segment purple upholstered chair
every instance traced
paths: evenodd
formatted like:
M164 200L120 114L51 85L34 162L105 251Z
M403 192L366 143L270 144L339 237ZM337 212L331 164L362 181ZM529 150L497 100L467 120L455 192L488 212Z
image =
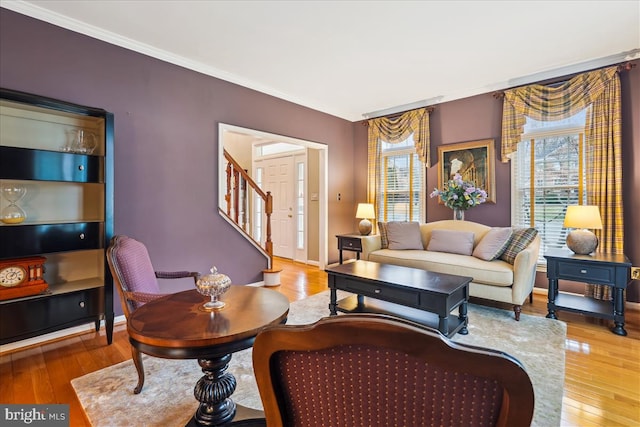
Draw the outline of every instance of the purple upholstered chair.
M534 393L531 381L523 366L514 358L498 351L457 344L445 338L436 330L388 316L369 314L349 314L324 318L312 325L278 326L264 330L255 339L253 350L253 366L268 426L307 427L426 426L529 426L533 417Z
M127 319L132 312L145 303L163 296L160 291L157 279L173 279L191 277L197 282L199 274L195 272L180 271L176 272L158 272L154 271L148 252L144 244L134 239L124 235L118 235L112 238L111 243L107 251L107 260L119 294L122 308ZM138 375L138 383L134 390L135 395L141 392L144 383L144 370L140 352L132 346L132 356Z

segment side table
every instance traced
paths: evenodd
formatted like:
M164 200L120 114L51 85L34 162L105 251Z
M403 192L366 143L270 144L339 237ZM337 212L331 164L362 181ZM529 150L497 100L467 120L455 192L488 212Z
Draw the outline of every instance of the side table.
M547 276L549 281L547 318L557 319L556 311L562 310L589 315L614 321L613 333L623 336L627 335L624 325L624 311L625 307L624 292L627 285L631 264L627 257L623 254L594 253L590 255L579 255L567 250L549 250L545 256L547 260ZM602 301L578 295L560 293L558 289L558 279L570 280L585 283L607 285L613 288L613 301Z
M358 234L344 234L342 235L336 235L338 240L339 258L339 263L342 264L343 262L343 250L351 251L356 253L356 257L358 261L360 258L360 253L362 253L362 243L361 238L365 236Z
M266 328L285 323L289 312L289 301L282 293L263 288L238 285L233 285L220 299L227 303L223 309L212 311L206 310L201 306L208 300L193 289L167 295L147 303L134 311L127 320L127 328L130 338L130 343L142 353L168 359L196 359L204 374L194 385L194 405L199 405L187 426L227 427L232 425L243 426L265 426L264 413L238 405L230 398L236 387L236 378L227 369L233 353L251 347L257 334ZM149 425L160 425L159 420L149 420ZM166 385L168 393L171 389L170 377Z

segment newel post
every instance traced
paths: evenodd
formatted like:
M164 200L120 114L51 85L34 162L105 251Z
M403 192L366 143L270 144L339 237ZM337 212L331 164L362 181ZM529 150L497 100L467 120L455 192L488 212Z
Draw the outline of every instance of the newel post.
M270 191L267 191L266 196L265 206L266 220L266 238L265 247L266 251L270 256L272 262L273 254L273 244L271 238L271 216L273 209L273 198Z

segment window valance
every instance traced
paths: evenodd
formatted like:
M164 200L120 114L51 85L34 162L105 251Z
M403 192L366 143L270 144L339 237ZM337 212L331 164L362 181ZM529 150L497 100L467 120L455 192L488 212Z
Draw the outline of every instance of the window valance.
M516 150L516 145L520 141L527 116L540 121L554 121L563 119L575 114L598 101L609 86L617 83L617 66L606 68L581 74L560 85L555 87L535 84L504 91L501 156L503 162L509 162L509 155Z
M428 167L430 166L430 138L429 109L425 108L415 109L392 118L384 117L368 120L368 137L369 153L377 151L378 140L382 140L389 143L397 143L407 139L413 132L413 137L419 159Z

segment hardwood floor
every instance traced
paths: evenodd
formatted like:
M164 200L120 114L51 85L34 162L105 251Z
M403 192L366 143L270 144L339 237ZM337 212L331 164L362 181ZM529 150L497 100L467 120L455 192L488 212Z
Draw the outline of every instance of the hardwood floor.
M565 384L561 419L563 426L640 426L640 310L637 304L626 304L626 320L627 338L614 335L608 330L608 322L569 313L562 312L558 315L567 325ZM0 403L70 403L71 426L90 426L70 384L71 379L129 359L131 355L125 325L121 324L115 326L113 344L107 347L104 331L87 333L0 355ZM292 302L328 289L326 273L317 268L277 258L275 267L282 268L281 285L272 289L283 292ZM534 294L534 303L523 306L523 313L541 316L546 316L546 295ZM510 309L510 307L494 304L499 307Z

